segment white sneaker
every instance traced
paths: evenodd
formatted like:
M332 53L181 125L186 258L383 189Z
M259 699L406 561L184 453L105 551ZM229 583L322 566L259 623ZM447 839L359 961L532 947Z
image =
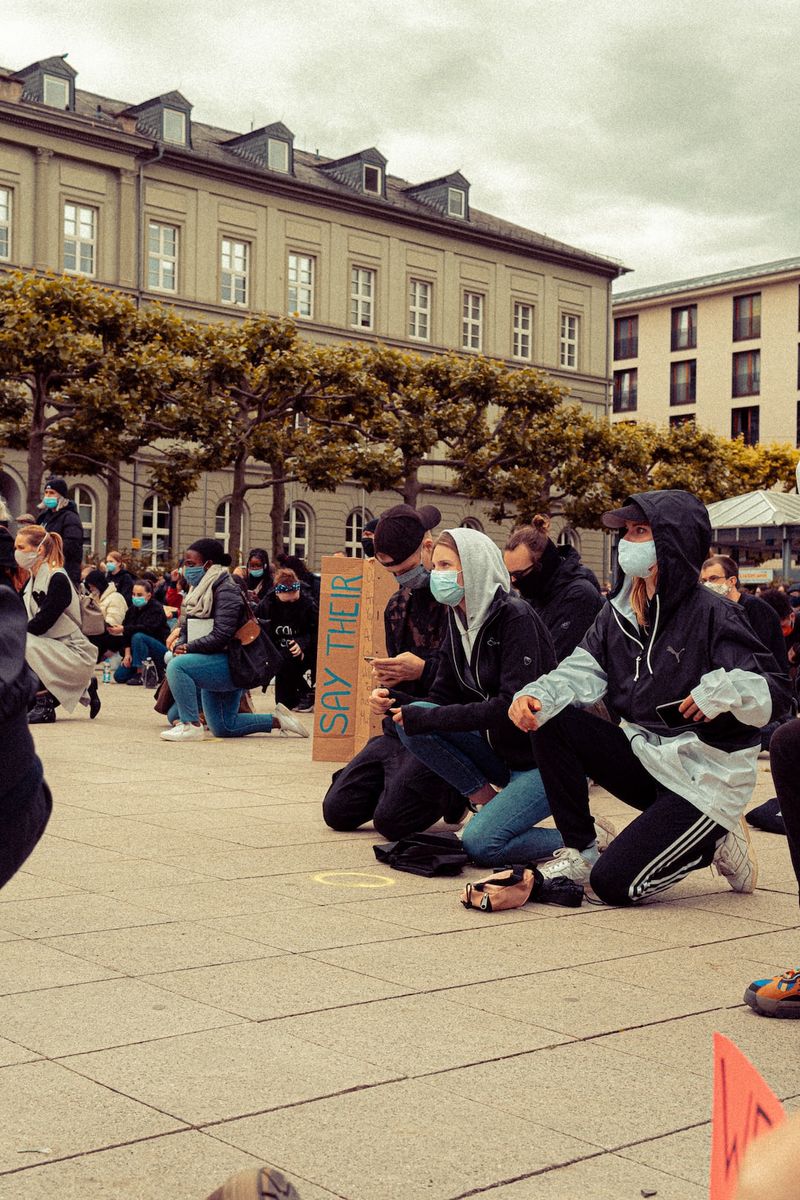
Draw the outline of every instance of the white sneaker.
M726 878L733 891L750 894L755 890L758 874L758 864L747 824L741 817L739 826L718 843L713 862L719 874Z
M583 885L588 883L592 867L578 850L570 847L561 847L555 854L552 860L538 867L542 875L547 879L568 879Z
M601 816L595 816L594 821L596 829L596 838L598 851L602 853L617 835L616 827L608 819Z
M161 732L160 736L163 740L174 741L204 740L205 735L202 725L194 725L190 723L179 722L170 728Z
M280 731L281 735L286 735L292 733L302 738L309 738L309 731L306 726L291 713L284 705L280 703L276 705L275 714L280 719Z

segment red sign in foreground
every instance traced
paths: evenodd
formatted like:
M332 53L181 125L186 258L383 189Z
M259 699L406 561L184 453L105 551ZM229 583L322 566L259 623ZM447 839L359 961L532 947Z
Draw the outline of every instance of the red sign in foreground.
M786 1117L782 1105L761 1075L744 1055L728 1038L714 1032L714 1093L713 1098L710 1200L733 1200L746 1148L750 1142L783 1122Z

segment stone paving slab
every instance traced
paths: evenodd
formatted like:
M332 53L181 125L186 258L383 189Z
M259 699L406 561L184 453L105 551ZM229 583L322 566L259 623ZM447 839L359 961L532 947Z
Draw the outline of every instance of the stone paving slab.
M231 1171L259 1162L273 1163L296 1181L302 1200L457 1200L476 1191L496 1200L624 1200L655 1188L660 1200L691 1200L707 1193L712 1033L719 1029L739 1044L791 1108L798 1105L792 1024L759 1020L740 1001L749 979L781 969L796 957L800 928L797 891L784 838L755 834L761 869L756 895L737 896L711 871L697 872L643 910L529 908L495 916L465 911L457 899L464 881L486 873L472 868L460 879L429 880L393 872L374 861L374 830L335 835L321 820L320 802L336 764L312 763L310 741L272 735L175 747L158 739L161 722L140 690L105 685L101 717L91 724L82 711L34 732L56 800L52 826L22 872L0 895L0 1087L0 1200L203 1200ZM632 815L613 798L595 789L592 808L622 825ZM766 758L761 758L756 802L773 794Z

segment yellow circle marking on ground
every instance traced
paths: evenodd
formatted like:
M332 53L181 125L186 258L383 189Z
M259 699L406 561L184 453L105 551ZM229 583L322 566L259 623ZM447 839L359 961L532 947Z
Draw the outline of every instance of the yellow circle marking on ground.
M338 886L354 888L381 888L394 885L395 880L389 877L365 872L351 871L339 871L333 870L319 873L312 877L315 882L331 886Z

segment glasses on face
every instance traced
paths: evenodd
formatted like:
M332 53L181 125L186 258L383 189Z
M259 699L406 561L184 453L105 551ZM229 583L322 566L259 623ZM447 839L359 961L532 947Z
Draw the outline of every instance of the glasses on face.
M299 582L290 585L286 584L278 584L275 588L276 593L287 593L297 591L299 590L300 586Z
M533 563L526 568L518 570L510 570L509 575L512 583L516 584L519 580L524 578L530 574L535 568L537 564Z
M727 577L721 574L711 576L706 576L703 582L710 583L727 583Z

